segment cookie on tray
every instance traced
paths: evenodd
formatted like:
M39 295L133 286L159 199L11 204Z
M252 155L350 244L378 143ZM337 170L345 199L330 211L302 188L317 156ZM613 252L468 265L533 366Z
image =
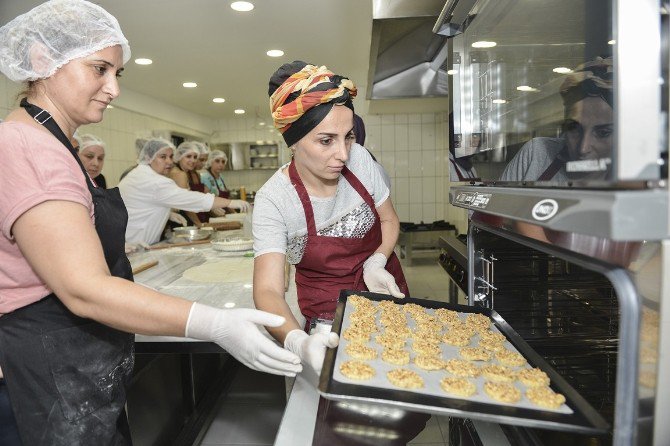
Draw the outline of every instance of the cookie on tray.
M343 331L342 337L346 340L350 341L367 342L370 340L370 331L362 330L360 328L350 327Z
M449 329L448 332L458 333L469 336L469 337L473 337L477 332L476 328L473 326L467 325L461 322L460 322L449 325Z
M445 324L452 324L456 322L461 322L457 311L449 310L444 308L440 308L435 310L435 315L438 320Z
M416 326L416 330L419 331L426 332L441 333L443 328L443 324L435 319L430 321L417 321Z
M445 369L450 373L456 376L461 377L477 377L480 373L480 368L472 362L466 360L454 358L445 362Z
M488 365L481 368L481 374L483 376L491 381L500 382L512 382L516 379L517 373L512 369L504 366L498 365Z
M488 338L480 339L478 346L492 352L499 352L505 350L504 344L494 339Z
M474 327L479 330L485 330L489 329L491 322L490 318L482 314L476 313L471 313L466 316L465 324Z
M425 312L424 308L421 306L417 304L413 303L405 303L407 304L403 304L403 311L404 311L409 314L420 314Z
M465 359L473 361L486 361L490 360L491 356L490 352L480 347L462 347L459 352L461 356Z
M555 392L547 387L532 387L526 390L526 396L531 402L539 406L551 409L558 409L566 400L564 395Z
M432 371L444 369L445 365L445 361L438 356L426 355L417 355L414 360L416 366L424 370Z
M437 356L441 354L441 350L439 345L431 341L425 340L414 340L412 343L412 350L420 354L424 355L428 355Z
M406 317L404 313L395 313L383 312L380 316L380 323L386 327L391 326L397 325L406 326L407 322Z
M404 365L409 364L410 360L410 352L401 348L385 348L382 352L382 360L389 363L397 365Z
M448 331L447 333L442 336L442 341L449 345L458 346L462 347L470 345L470 336L464 333Z
M340 372L345 376L352 379L362 380L366 380L372 378L376 374L375 370L371 366L366 363L361 361L352 360L341 363L340 368Z
M359 321L351 321L348 328L353 330L362 331L370 333L376 332L379 330L374 321L366 321L363 320Z
M439 332L429 331L418 329L411 332L411 336L413 340L423 340L427 342L430 342L436 345L440 343L441 339L441 333Z
M349 342L344 351L350 356L357 359L364 360L371 360L377 358L377 350L364 344L360 342Z
M412 331L407 325L403 324L404 325L390 325L386 326L384 333L390 335L388 336L393 336L400 337L404 339L410 336Z
M366 312L355 311L349 314L349 320L353 323L375 324L375 314Z
M486 381L484 384L484 390L489 396L495 400L507 403L517 403L521 398L521 392L512 383L506 383Z
M398 387L411 389L422 388L424 387L424 383L423 379L420 375L415 372L411 370L399 368L388 371L386 375L389 381L394 385Z
M517 374L517 379L526 386L529 387L548 386L550 382L550 379L546 373L538 368L529 368L520 370Z
M509 350L505 349L495 353L495 357L501 364L512 367L521 366L526 365L526 359L520 354L516 352Z
M503 343L507 340L506 338L502 333L496 332L489 330L484 330L479 332L480 340L487 340L490 342L497 342L502 344Z
M445 392L465 397L471 396L477 393L476 390L476 385L470 381L464 378L450 377L445 377L440 380L440 386Z
M399 349L405 347L406 341L404 337L395 336L387 332L381 335L377 335L375 339L377 343L387 348L392 348Z
M402 311L402 306L390 300L382 300L377 305L379 309L386 311L386 310L395 311Z
M359 309L362 307L375 307L374 301L363 296L353 294L347 297L347 302L351 304L356 308Z

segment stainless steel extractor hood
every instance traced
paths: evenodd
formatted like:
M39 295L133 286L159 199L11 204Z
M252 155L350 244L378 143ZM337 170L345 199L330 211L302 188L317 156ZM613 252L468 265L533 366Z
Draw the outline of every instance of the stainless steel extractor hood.
M447 53L446 38L432 32L446 0L373 0L373 22L370 61L368 79L367 99L391 99L447 96L448 92L446 61Z

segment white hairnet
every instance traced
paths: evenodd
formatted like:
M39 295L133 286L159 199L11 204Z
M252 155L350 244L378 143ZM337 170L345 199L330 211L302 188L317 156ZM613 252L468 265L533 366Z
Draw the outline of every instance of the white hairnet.
M228 160L228 158L226 153L220 150L215 150L210 153L210 154L208 159L206 163L206 168L210 168L214 160L219 159L223 159L226 163Z
M209 154L210 154L210 148L204 143L199 141L195 141L195 142L199 149L200 153L200 155Z
M165 149L170 149L175 150L174 144L167 140L162 138L151 138L146 141L140 153L138 159L138 164L144 164L148 165L155 159L159 152Z
M0 71L15 82L29 81L47 78L54 74L57 69L74 59L84 57L111 46L120 45L123 51L123 61L124 65L130 58L130 48L127 40L124 36L116 19L100 6L83 0L50 0L17 17L0 28Z
M135 149L138 157L142 149L148 140L148 138L144 138L140 137L142 138L137 138L135 141Z
M79 145L79 151L82 151L88 147L95 146L99 146L105 149L105 143L100 139L94 135L90 134L81 134L75 133L74 137L77 141Z
M198 146L196 141L186 141L181 143L180 143L176 150L173 160L177 162L183 157L189 153L194 152L198 157L200 154L200 150Z

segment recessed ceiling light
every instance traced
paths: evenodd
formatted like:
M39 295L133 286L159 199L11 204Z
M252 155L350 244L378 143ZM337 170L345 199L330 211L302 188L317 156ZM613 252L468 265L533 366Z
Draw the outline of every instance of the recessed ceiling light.
M569 68L565 67L557 67L552 69L552 71L556 73L563 74L571 73L573 70Z
M105 107L108 109L112 109L115 107L113 106L110 104L109 104Z
M267 55L271 57L280 57L284 55L285 54L284 51L276 49L274 49L266 52Z
M519 91L534 92L540 91L537 89L529 86L523 85L524 86L519 86L515 88Z
M479 41L472 43L472 47L475 48L490 48L494 47L498 44L497 43L492 41Z
M225 99L223 98L217 97L212 99L212 101L215 103L224 103L225 101Z
M224 307L227 308L232 308L236 306L237 305L233 302L228 302L224 304Z
M507 101L503 99L494 99L493 98L492 103L497 104L503 104L507 103Z
M153 63L153 62L151 59L147 58L136 58L134 62L139 65L149 65Z
M241 109L235 109L234 112L236 114L244 114L245 112L245 110Z
M195 88L197 87L197 83L193 82L185 82L181 85L186 88Z
M614 45L616 44L616 40L612 39L614 40L609 40L607 43L610 45Z
M452 69L450 70L448 70L447 73L449 75L454 75L458 73L458 70Z
M259 122L259 126L264 126L265 124L265 122Z
M250 11L254 9L254 5L250 2L244 1L236 1L232 3L231 2L230 7L234 10L240 12L246 12Z

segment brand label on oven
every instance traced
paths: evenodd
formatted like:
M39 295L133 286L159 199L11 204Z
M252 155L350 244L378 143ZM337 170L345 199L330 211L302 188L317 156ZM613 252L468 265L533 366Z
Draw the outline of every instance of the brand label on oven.
M492 194L488 193L470 192L459 192L455 199L455 203L457 203L471 208L484 209L486 208L491 198Z
M551 199L543 199L534 205L532 210L532 214L533 218L539 221L544 221L549 219L553 217L557 213L559 209L559 205L555 200Z

